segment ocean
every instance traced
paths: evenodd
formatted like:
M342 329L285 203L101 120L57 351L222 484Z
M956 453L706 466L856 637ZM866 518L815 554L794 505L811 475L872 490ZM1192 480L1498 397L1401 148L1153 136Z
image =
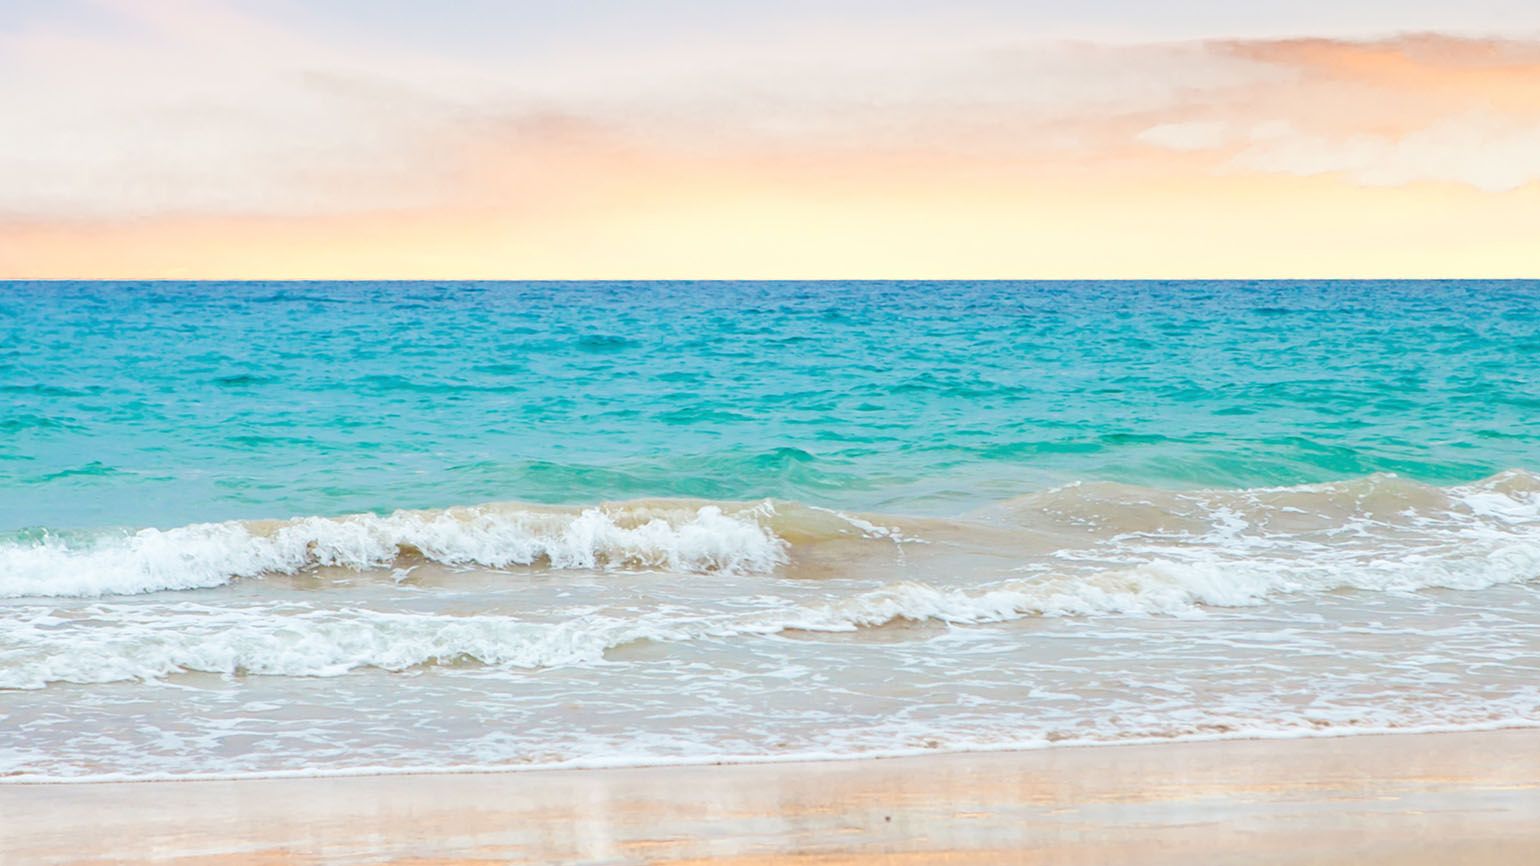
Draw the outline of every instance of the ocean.
M1540 281L1444 281L351 283L0 283L0 780L15 782L760 761L1229 737L1285 737L1540 726Z

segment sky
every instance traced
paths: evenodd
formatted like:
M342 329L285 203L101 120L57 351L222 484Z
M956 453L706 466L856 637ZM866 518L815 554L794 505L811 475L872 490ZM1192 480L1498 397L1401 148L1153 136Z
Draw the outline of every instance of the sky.
M527 2L515 0L5 0L0 18L0 278L1017 278L1540 277L1540 4L1530 0L1217 2L922 0L694 0Z

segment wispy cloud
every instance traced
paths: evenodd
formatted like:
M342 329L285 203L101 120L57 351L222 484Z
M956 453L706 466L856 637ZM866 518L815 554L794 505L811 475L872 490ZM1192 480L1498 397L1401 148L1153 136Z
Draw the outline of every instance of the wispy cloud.
M1464 184L1485 191L1502 192L1540 181L1540 44L1418 36L1370 43L1347 43L1319 40L1223 45L1220 49L1293 71L1285 83L1251 87L1245 106L1208 104L1198 99L1180 111L1203 119L1159 123L1139 133L1140 141L1174 150L1208 152L1217 170L1301 175L1336 174L1351 182L1377 186L1395 186L1424 182Z

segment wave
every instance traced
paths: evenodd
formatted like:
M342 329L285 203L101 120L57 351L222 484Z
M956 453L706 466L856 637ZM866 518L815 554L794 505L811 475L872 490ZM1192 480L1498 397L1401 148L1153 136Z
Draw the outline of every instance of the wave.
M4 624L0 645L11 647L0 673L0 689L37 689L53 682L92 683L155 679L187 672L226 674L327 677L366 667L398 671L430 664L473 663L490 666L531 669L598 661L608 649L643 640L681 640L692 636L679 625L605 617L592 617L552 623L528 622L505 616L411 614L358 610L285 613L262 609L231 609L190 604L121 612L104 625L61 631L62 620L47 610L32 610L31 615Z
M168 530L148 529L124 535L99 536L79 541L49 534L0 546L0 597L88 597L216 587L234 579L328 567L357 570L384 569L414 557L443 564L500 568L541 565L554 569L659 569L678 572L766 572L786 561L786 544L764 525L774 506L692 506L681 503L631 503L626 505L569 509L493 505L435 511L401 511L385 516L365 514L338 518L310 517L284 522L262 521L197 524Z
M1385 474L1326 484L1238 490L1168 490L1107 483L1079 483L1035 493L953 520L854 515L790 502L742 503L656 500L567 508L506 504L330 518L200 524L76 539L47 533L0 543L0 597L88 597L216 587L238 579L330 568L379 572L417 561L495 569L530 568L862 578L902 586L931 586L955 605L934 618L966 622L976 607L1043 613L1176 612L1198 605L1237 606L1284 594L1349 589L1398 592L1437 587L1473 589L1540 578L1540 476L1511 470L1473 484L1441 488Z
M1533 580L1540 572L1540 544L1524 546L1492 545L1458 558L1431 558L1417 562L1303 563L1274 558L1227 564L1174 559L1154 560L1123 568L1088 570L1073 567L966 588L919 581L899 581L818 604L783 602L779 608L740 615L671 605L628 616L590 614L556 621L535 621L508 615L381 612L356 608L322 611L276 607L217 607L200 604L97 606L85 618L63 615L50 605L20 605L0 625L0 689L38 689L55 682L90 683L156 679L182 673L327 677L365 668L400 671L427 665L476 665L505 669L533 669L602 663L617 649L643 642L667 643L799 633L851 633L903 623L988 624L1038 617L1113 615L1194 615L1206 609L1256 606L1283 595L1347 590L1405 592L1437 588L1473 590Z

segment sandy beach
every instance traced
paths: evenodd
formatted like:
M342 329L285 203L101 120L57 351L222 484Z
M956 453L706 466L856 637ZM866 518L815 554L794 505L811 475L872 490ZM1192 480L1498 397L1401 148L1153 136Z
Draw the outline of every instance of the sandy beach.
M292 864L323 863L568 863L875 864L964 863L1529 864L1540 850L1540 730L1185 743L932 756L882 760L452 775L0 786L0 813L6 817L0 861L21 864L149 863Z

